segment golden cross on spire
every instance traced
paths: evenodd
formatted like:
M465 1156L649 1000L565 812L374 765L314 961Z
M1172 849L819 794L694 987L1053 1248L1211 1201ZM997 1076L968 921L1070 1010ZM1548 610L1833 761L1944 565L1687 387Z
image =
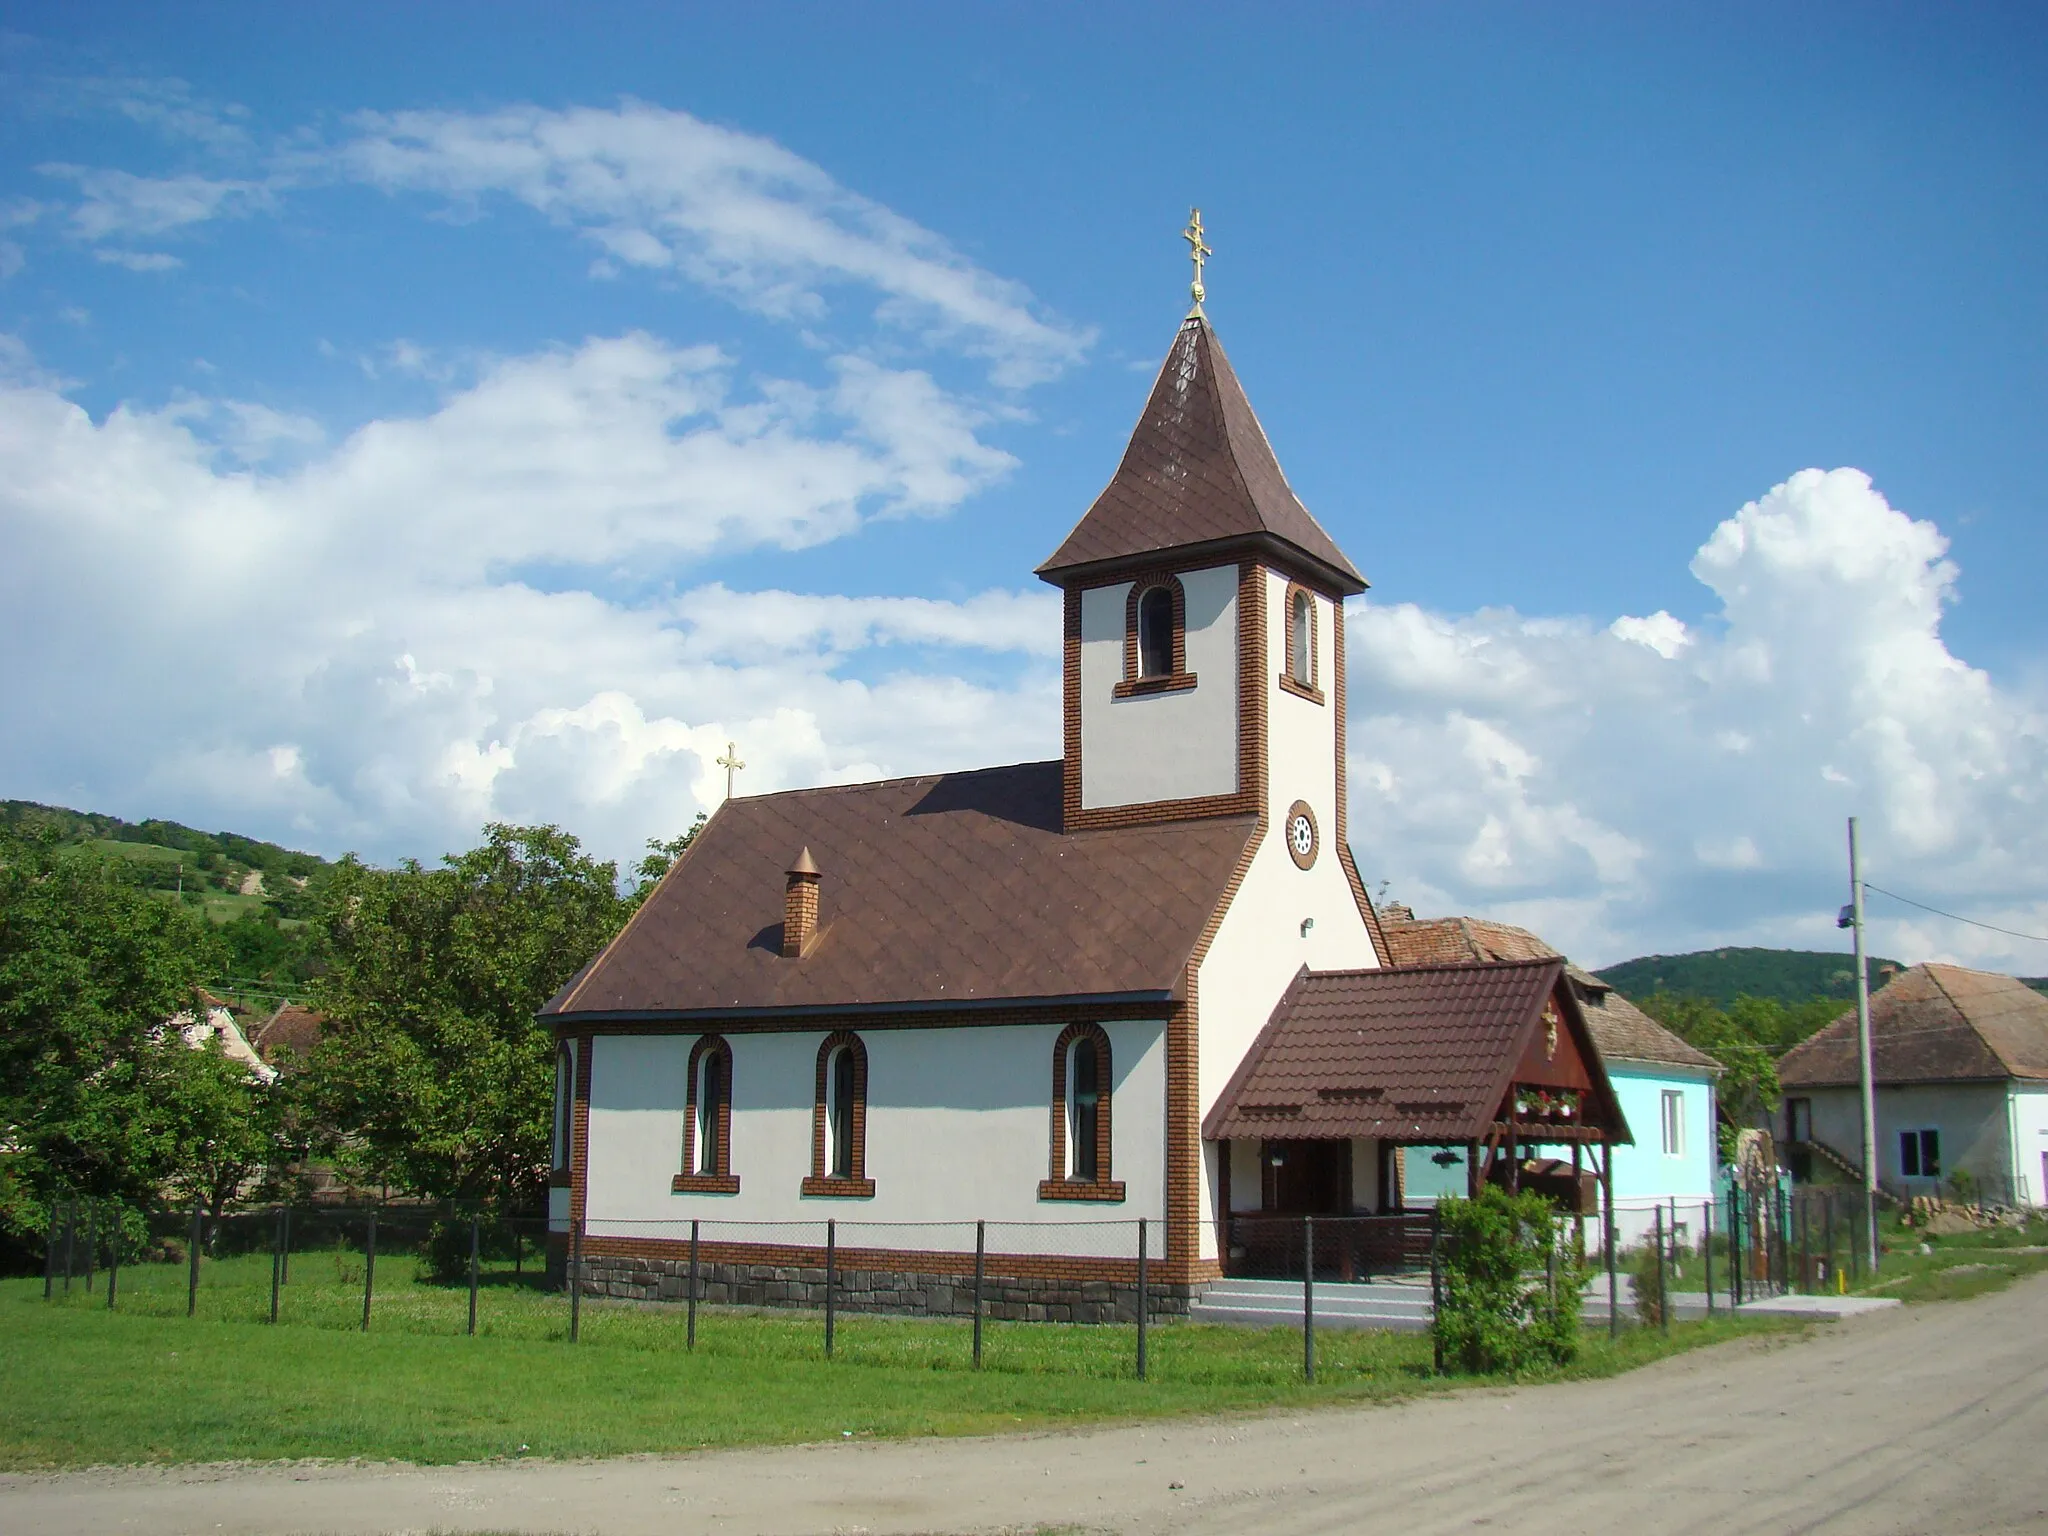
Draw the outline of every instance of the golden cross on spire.
M1194 305L1199 309L1205 298L1205 288L1202 280L1205 259L1214 252L1205 242L1199 207L1192 208L1189 227L1183 231L1183 237L1190 244L1193 269L1193 280L1191 284L1191 294Z
M731 799L734 794L734 776L736 771L746 767L744 761L738 758L735 743L728 741L725 754L715 760L716 765L726 768L726 798Z

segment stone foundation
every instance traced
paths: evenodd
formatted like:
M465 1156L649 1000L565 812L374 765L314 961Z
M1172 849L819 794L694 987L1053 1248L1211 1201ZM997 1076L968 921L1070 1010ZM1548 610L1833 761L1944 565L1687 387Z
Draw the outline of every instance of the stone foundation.
M984 1316L990 1319L1039 1322L1104 1323L1135 1321L1137 1304L1136 1285L1097 1280L989 1275L983 1281ZM842 1311L920 1316L972 1316L972 1276L846 1267L835 1273L836 1307ZM826 1290L824 1266L706 1261L699 1266L700 1301L715 1304L823 1310ZM609 1255L586 1256L581 1290L585 1296L656 1302L686 1302L689 1271L688 1260ZM1184 1317L1203 1286L1147 1284L1147 1308L1151 1317ZM550 1257L551 1276L563 1278L564 1257L558 1245Z

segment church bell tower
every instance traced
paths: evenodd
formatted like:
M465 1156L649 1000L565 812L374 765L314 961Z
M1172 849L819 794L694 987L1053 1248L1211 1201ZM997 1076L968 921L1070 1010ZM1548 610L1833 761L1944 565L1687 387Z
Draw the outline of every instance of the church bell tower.
M1064 592L1064 817L1068 831L1226 815L1260 815L1304 870L1326 854L1339 862L1362 897L1346 843L1343 600L1366 589L1363 577L1294 494L1202 307L1201 260L1208 254L1197 211L1186 234L1195 254L1194 306L1182 322L1114 477L1037 574Z

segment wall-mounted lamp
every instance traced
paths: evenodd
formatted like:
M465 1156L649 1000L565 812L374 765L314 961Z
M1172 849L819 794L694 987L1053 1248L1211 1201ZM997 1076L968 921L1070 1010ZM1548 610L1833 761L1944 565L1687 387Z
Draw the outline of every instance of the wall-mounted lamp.
M1314 926L1314 921L1313 916L1302 920L1300 924L1300 933L1301 937L1306 938Z

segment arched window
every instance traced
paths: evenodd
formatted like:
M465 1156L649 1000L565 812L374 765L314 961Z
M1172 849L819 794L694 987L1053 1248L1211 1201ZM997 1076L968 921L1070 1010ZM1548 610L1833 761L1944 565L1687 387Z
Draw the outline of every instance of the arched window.
M1138 605L1138 630L1139 676L1143 678L1167 677L1174 673L1174 604L1171 590L1163 586L1154 586L1143 592Z
M733 1071L733 1056L729 1044L718 1035L701 1036L689 1056L682 1154L682 1171L672 1179L672 1189L679 1193L738 1193L739 1182L730 1169Z
M558 1171L568 1170L572 1153L575 1048L566 1040L558 1046L554 1109L554 1125L552 1141L552 1167Z
M1100 1073L1100 1054L1093 1039L1084 1034L1069 1045L1067 1083L1068 1113L1067 1178L1091 1184L1097 1180L1099 1163L1096 1141L1099 1123Z
M802 1181L802 1194L865 1198L874 1195L874 1182L867 1177L865 1162L868 1069L866 1048L858 1035L842 1030L827 1037L820 1047L816 1066L812 1174Z
M1315 703L1325 702L1318 685L1318 639L1315 595L1308 589L1291 583L1286 590L1284 641L1285 658L1279 681L1282 690Z
M1076 1023L1063 1030L1055 1043L1052 1066L1052 1138L1049 1177L1038 1186L1040 1199L1122 1201L1125 1187L1111 1178L1111 1088L1113 1080L1109 1036L1094 1023Z

